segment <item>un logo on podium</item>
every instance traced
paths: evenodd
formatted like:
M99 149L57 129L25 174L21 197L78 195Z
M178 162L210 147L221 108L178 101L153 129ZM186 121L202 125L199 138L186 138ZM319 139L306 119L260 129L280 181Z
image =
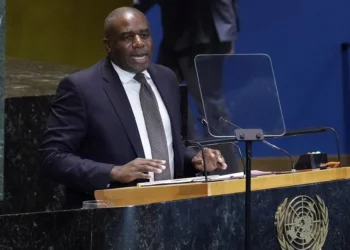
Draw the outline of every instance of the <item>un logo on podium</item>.
M275 215L275 225L276 227L278 240L282 250L319 250L323 247L328 231L328 226L329 222L328 217L328 210L323 200L317 195L315 200L309 197L310 196L301 195L288 202L287 198L281 203Z

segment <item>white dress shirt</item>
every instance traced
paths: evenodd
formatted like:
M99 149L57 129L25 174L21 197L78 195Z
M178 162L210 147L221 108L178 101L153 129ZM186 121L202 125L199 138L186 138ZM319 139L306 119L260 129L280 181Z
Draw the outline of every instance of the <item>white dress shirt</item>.
M119 76L126 93L132 109L136 122L141 140L146 160L147 159L152 159L152 155L151 150L150 143L144 119L143 112L141 106L139 95L141 84L134 79L135 73L128 72L122 69L116 65L112 62L114 68ZM161 97L148 72L144 71L143 73L148 83L152 88L157 100L165 132L168 150L170 171L172 180L174 177L174 157L173 142L171 124L169 116L167 110ZM154 173L150 172L151 177L150 181L154 181Z

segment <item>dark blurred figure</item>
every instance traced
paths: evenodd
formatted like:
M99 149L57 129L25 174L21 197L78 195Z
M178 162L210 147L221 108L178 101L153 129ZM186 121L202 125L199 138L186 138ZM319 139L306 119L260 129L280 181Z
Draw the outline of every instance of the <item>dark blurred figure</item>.
M176 74L180 83L186 81L188 92L192 97L196 104L199 116L195 118L188 107L187 131L184 131L184 136L189 139L202 138L196 125L197 119L201 120L205 116L198 86L197 77L194 60L195 56L199 54L220 54L233 53L234 49L234 43L237 37L238 27L237 0L134 0L134 6L145 13L156 4L160 5L163 33L163 37L160 45L157 62L172 69ZM201 91L205 99L207 115L214 114L218 117L222 116L229 120L229 113L222 98L221 82L222 60L218 60L214 68L205 76L201 75ZM206 125L204 127L204 138L209 136ZM207 79L204 83L202 79ZM182 101L187 103L187 99Z
M204 117L203 105L201 101L194 62L194 57L199 54L219 54L232 53L234 50L234 42L237 36L238 30L237 0L134 0L135 7L145 13L156 4L160 5L163 31L163 38L159 50L157 62L170 68L176 73L180 83L184 81L187 83L188 91L196 103L200 117ZM227 116L221 97L220 79L216 79L216 84L211 83L206 92L212 94L206 99L207 106L215 107L215 111L209 113L217 113L219 116ZM198 138L199 135L195 125L195 120L189 111L188 128L188 138ZM219 73L211 72L212 77L222 75ZM222 67L217 67L220 72ZM220 115L219 112L225 112ZM204 84L201 83L202 89Z

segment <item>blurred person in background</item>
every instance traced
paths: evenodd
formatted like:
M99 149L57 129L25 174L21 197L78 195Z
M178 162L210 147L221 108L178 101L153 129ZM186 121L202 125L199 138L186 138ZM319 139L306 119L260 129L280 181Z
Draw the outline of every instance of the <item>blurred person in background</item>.
M157 62L172 69L176 74L180 83L184 81L187 83L188 92L195 102L198 109L199 117L204 117L203 107L197 81L194 57L199 54L220 54L233 53L234 49L234 43L237 37L238 27L237 0L134 0L134 7L145 13L156 4L160 5L163 33L163 37L160 45ZM211 95L207 100L207 104L215 109L214 113L218 112L220 113L225 112L220 116L227 117L227 112L222 102L220 84L221 80L217 79L216 83L207 88L207 93ZM199 135L195 125L195 120L189 111L188 128L188 138L197 138ZM213 73L214 77L220 74ZM222 70L219 66L217 70ZM204 83L201 83L202 88Z
M176 73L179 83L186 82L188 92L195 102L198 112L198 117L194 116L189 107L187 109L187 129L182 134L188 139L197 139L203 137L210 137L206 125L203 121L205 117L201 95L199 90L197 74L194 59L197 54L222 54L233 53L239 29L238 10L237 0L134 0L134 7L146 14L154 5L158 4L160 8L163 35L156 62L170 68ZM200 83L202 94L205 101L206 113L209 121L214 114L213 120L218 118L223 117L229 121L229 112L222 97L222 57L215 61L215 65L205 76L201 71ZM197 126L196 120L202 121L204 135L200 135L200 130ZM225 145L226 149L220 148L224 154L227 149L232 156L232 145L229 150ZM216 128L224 133L224 128L218 127ZM238 169L234 167L236 170L229 169L227 170L234 173ZM187 98L181 102L187 102ZM231 161L226 158L227 162ZM232 161L235 161L234 156Z

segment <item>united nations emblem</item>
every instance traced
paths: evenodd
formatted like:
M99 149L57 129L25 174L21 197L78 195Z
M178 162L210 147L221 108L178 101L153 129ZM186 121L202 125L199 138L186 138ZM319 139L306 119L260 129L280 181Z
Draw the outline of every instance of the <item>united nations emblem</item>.
M303 195L295 198L289 202L287 198L280 205L275 215L275 224L277 231L278 240L282 250L319 250L323 247L328 231L328 226L329 222L328 217L328 210L323 200L322 201L318 195L315 200L314 200L308 196Z

